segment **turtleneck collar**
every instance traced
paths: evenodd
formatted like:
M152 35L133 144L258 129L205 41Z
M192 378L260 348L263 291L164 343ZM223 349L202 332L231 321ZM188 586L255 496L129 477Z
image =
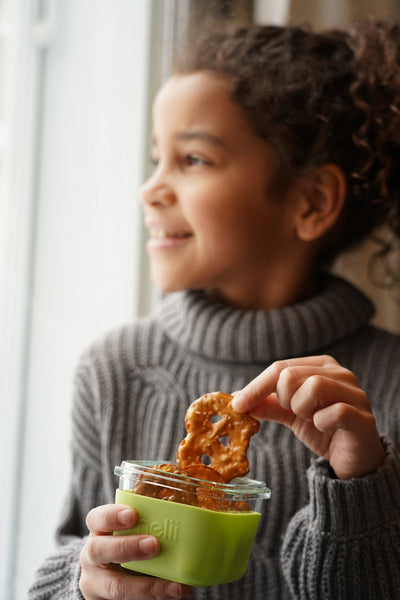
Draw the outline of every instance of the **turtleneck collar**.
M374 313L373 305L367 297L347 281L329 274L324 279L320 292L304 302L278 309L249 311L235 308L217 302L202 291L187 291L174 293L164 298L160 304L157 313L157 318L166 335L187 351L199 354L212 359L248 363L260 362L264 364L278 359L323 352L323 348L349 335L367 323Z

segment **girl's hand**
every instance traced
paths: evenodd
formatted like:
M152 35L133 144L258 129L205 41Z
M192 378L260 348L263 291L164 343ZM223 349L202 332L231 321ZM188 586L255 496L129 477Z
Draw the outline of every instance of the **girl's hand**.
M151 558L157 555L160 549L160 545L157 538L147 535L129 535L113 536L112 531L128 529L134 526L137 518L134 510L125 505L111 504L98 507L88 512L87 523L90 533L88 540L80 553L81 569L80 588L85 600L145 600L188 599L192 597L192 589L188 586L153 577L129 574L118 567L119 563L134 560L143 560Z
M377 470L384 462L385 454L367 396L361 388L355 374L339 365L331 356L316 356L303 358L278 361L272 364L244 388L234 394L233 407L240 412L248 412L255 417L264 420L272 420L288 426L304 444L315 453L329 461L338 478L345 479L360 477Z

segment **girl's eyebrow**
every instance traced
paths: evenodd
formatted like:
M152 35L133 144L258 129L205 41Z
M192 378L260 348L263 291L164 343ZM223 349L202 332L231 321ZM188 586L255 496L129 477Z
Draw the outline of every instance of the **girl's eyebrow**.
M213 144L219 146L225 145L222 139L214 135L202 130L195 130L193 131L184 131L176 134L175 137L178 141L189 141L195 139L199 139Z
M191 131L184 131L178 133L174 135L175 140L184 142L194 140L201 140L212 144L220 147L224 146L224 141L219 137L202 130L195 130ZM151 139L151 145L153 149L157 147L157 140L154 135Z

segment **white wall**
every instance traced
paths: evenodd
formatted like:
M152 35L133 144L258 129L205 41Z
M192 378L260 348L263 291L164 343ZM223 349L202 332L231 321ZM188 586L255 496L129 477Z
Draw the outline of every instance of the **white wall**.
M148 101L147 97L151 2L147 0L80 0L44 2L46 17L51 17L42 38L43 48L35 44L34 27L20 33L28 35L32 52L36 52L35 71L39 91L34 118L37 128L32 135L33 156L29 199L22 207L31 214L21 214L21 223L29 223L18 232L18 214L9 215L17 239L25 250L25 267L20 269L20 275L27 274L24 305L19 312L23 330L21 336L18 386L14 386L15 398L1 398L3 418L8 419L7 456L0 456L0 465L8 480L2 490L9 494L3 515L7 517L8 528L1 552L0 598L10 600L23 600L35 569L52 548L54 531L67 485L69 469L69 424L73 373L80 354L91 341L107 330L132 319L138 313L138 290L142 260L141 221L137 190L143 177ZM18 200L18 186L10 186L10 205ZM27 8L38 6L33 0L17 0ZM16 287L16 300L21 301L25 291ZM19 158L24 154L22 137ZM9 315L12 301L8 300Z
M254 0L254 20L258 23L271 23L279 25L284 25L288 21L290 10L291 0Z

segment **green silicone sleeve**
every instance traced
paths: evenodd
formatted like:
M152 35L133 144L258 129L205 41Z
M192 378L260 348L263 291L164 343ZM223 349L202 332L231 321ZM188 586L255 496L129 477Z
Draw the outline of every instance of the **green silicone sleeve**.
M115 532L116 535L139 534L152 534L160 540L161 549L158 556L150 559L123 563L123 567L143 573L195 586L207 586L234 581L242 576L245 571L261 514L257 512L218 512L192 506L139 495L117 489L115 502L129 505L137 511L138 521L135 527L129 530Z

